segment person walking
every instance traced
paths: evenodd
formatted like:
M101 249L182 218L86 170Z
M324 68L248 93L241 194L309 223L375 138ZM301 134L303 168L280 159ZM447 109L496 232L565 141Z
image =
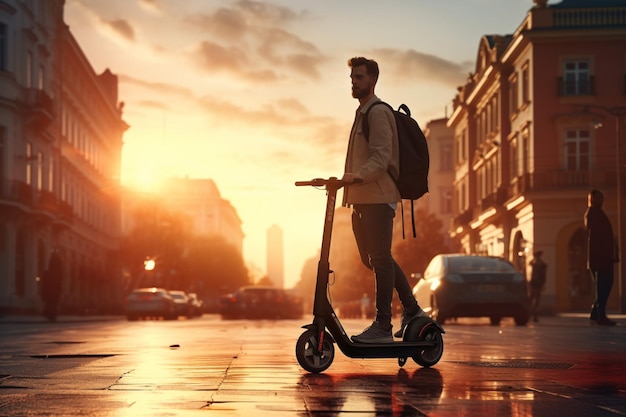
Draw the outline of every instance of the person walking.
M588 195L588 207L584 216L584 224L587 231L588 240L587 263L594 285L595 295L590 314L590 320L592 324L611 326L617 324L606 316L606 307L614 279L614 263L619 262L617 246L610 221L602 208L604 200L603 192L593 188Z
M534 252L532 261L530 262L531 268L531 278L529 284L529 300L532 318L534 322L538 322L538 313L539 311L541 294L545 285L547 274L547 265L543 259L542 260L543 251L538 250Z
M375 297L376 309L375 321L360 334L352 336L352 341L364 343L378 343L393 342L393 336L402 338L403 332L410 320L424 314L414 297L405 274L392 256L391 251L393 224L397 203L401 198L392 175L397 176L399 169L399 157L397 128L393 114L387 106L374 106L369 113L369 141L365 136L363 130L363 117L371 106L379 100L374 91L379 75L379 68L376 61L362 57L353 57L348 62L351 72L352 97L359 101L348 144L343 181L348 183L343 192L343 206L352 207L352 227L361 259L365 266L374 271L376 293ZM394 288L398 293L403 309L402 322L399 330L392 336L392 311L391 307Z
M58 306L61 296L63 276L63 262L60 255L59 250L55 248L51 253L46 271L44 272L42 280L41 297L44 304L44 308L43 315L50 321L56 321Z

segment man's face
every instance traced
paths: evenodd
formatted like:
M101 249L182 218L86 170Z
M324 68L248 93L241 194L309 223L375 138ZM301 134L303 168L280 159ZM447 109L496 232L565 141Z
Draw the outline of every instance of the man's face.
M351 72L352 93L352 97L358 99L366 97L372 92L375 80L368 74L365 65L360 66L352 67Z

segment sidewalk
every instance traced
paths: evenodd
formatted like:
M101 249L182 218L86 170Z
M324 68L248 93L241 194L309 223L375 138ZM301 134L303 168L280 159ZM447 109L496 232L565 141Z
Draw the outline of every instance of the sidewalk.
M110 321L119 320L126 320L125 316L121 315L59 315L55 322L51 322L42 315L6 314L0 316L0 323L56 323L69 323L92 322Z
M563 326L569 326L590 325L588 313L559 313L554 315L539 316L539 324ZM100 322L107 321L126 320L125 315L61 315L57 317L56 323ZM41 315L31 315L8 314L4 315L0 315L0 323L53 323ZM609 313L608 317L622 326L626 326L626 314L613 314ZM473 322L487 320L486 318L463 318L459 320ZM301 320L305 323L311 319L306 313ZM208 317L218 315L210 314L204 314ZM533 324L537 324L529 320L529 325Z

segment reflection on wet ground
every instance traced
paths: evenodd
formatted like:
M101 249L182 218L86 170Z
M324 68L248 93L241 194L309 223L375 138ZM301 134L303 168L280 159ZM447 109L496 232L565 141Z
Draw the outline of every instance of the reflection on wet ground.
M19 325L19 337L0 344L0 416L96 415L135 416L150 415L289 416L472 416L540 417L573 416L597 417L626 415L626 318L615 328L590 327L584 321L555 317L527 327L504 324L496 327L477 321L462 321L446 325L444 357L433 369L420 368L411 360L401 369L395 359L349 359L337 350L333 365L322 374L308 374L300 368L295 358L294 347L303 323L296 321L223 322L210 316L195 321L89 323L77 329L75 324L58 323L30 333ZM364 328L364 320L347 320L344 324L349 333ZM0 332L13 330L0 321Z

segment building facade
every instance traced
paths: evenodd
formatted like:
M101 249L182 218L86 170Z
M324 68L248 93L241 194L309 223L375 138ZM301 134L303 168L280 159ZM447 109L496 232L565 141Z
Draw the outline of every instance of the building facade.
M171 178L164 182L163 189L163 203L169 210L183 214L192 222L194 234L206 236L216 235L223 237L226 242L237 249L238 253L242 254L244 234L242 228L242 223L236 210L229 201L222 198L218 188L212 179Z
M455 172L454 170L453 157L454 133L453 129L447 126L447 117L429 121L424 128L424 133L428 143L430 160L429 171L429 192L415 204L419 207L423 207L438 216L446 229L441 231L446 237L446 244L453 252L458 247L448 233L449 226L453 217L453 199L454 189L453 185Z
M593 299L593 289L586 267L586 234L583 223L590 188L600 189L605 195L604 209L611 220L616 234L623 236L625 206L620 204L624 194L624 148L626 96L626 0L567 0L553 4L537 0L519 27L510 35L484 35L480 41L475 69L453 100L453 112L447 124L454 129L454 158L455 170L453 204L454 215L450 234L460 241L465 252L505 256L529 276L529 264L534 250L542 250L548 266L548 280L543 299L544 306L559 311L587 311ZM623 294L623 274L618 274L608 307L616 309ZM622 238L622 260L625 252Z
M121 228L119 185L122 137L128 126L122 119L122 104L118 102L117 77L108 70L96 75L63 19L64 0L35 1L23 0L2 1L0 11L0 311L37 311L40 307L40 283L53 249L62 256L63 270L61 306L63 310L75 312L97 312L121 301L118 282L121 277L121 268L116 256Z

